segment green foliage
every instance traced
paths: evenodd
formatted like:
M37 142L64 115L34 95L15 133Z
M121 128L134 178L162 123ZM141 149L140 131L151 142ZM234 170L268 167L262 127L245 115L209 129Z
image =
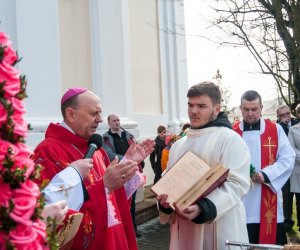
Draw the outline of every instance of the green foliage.
M254 177L253 176L256 172L255 168L252 164L251 162L250 167L250 178Z
M0 224L0 231L2 231L8 234L10 230L15 228L17 224L9 215L13 210L14 209L14 205L12 201L10 199L9 201L9 205L8 207L2 206L0 206L0 219L1 223Z
M58 235L57 230L60 223L57 222L57 220L50 217L47 217L47 241L49 245L50 249L51 250L58 250L59 248L58 239Z

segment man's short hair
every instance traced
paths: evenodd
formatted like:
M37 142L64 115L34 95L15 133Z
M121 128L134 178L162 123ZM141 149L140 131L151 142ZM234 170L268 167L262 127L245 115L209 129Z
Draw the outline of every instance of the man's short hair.
M160 133L166 131L166 127L162 125L160 125L159 127L158 125L157 132L158 133Z
M286 105L282 105L278 107L276 111L277 116L278 114L278 112L284 108L287 108L289 110L291 109Z
M74 108L78 107L78 95L76 95L72 97L68 99L68 100L61 104L61 112L64 119L66 118L66 110L69 106L70 107L74 109Z
M193 97L201 96L203 95L207 95L211 100L213 104L213 105L220 104L221 102L221 92L219 86L213 83L214 82L204 81L206 82L199 83L192 86L188 91L187 96L188 98Z
M119 116L115 114L110 114L107 118L108 123L109 122L112 116Z
M253 90L249 90L247 91L242 95L241 100L241 104L243 100L250 101L255 101L253 100L259 99L259 102L261 106L262 104L262 100L260 95L257 91Z

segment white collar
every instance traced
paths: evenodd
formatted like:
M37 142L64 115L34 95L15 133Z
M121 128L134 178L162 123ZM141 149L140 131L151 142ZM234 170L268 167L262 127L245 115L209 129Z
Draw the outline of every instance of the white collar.
M76 133L63 121L59 124L59 125L65 128L74 134Z
M261 116L260 121L260 131L259 131L261 135L265 130L265 125L266 127L265 121ZM240 122L239 127L241 130L242 132L244 128L244 122L242 122L244 121ZM248 132L252 132L250 131L246 131L242 133Z

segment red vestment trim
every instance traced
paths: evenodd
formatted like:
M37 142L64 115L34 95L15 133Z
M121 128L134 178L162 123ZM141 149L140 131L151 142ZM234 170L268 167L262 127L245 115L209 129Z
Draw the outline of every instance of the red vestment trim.
M111 203L115 209L115 219L119 220L121 223L108 227L108 206L103 179L106 169L110 163L109 159L105 151L101 148L94 153L93 158L93 163L94 167L91 169L90 176L83 182L88 192L89 199L84 202L80 210L84 215L82 222L76 235L71 250L79 249L96 250L136 250L138 249L125 190L123 187L115 190L110 196ZM41 173L41 178L35 181L41 182L44 180L50 180L58 173L68 166L68 164L82 158L88 147L87 140L77 136L60 125L50 124L46 132L46 139L36 147L34 158L36 163L40 163L44 167Z
M262 185L261 201L260 226L259 244L276 244L277 218L277 194L272 191L268 185ZM278 147L278 136L276 124L265 119L265 130L263 134L261 134L261 169L268 166L273 164L276 160L276 158ZM243 131L240 130L239 126L240 122L233 127L236 132L242 137Z

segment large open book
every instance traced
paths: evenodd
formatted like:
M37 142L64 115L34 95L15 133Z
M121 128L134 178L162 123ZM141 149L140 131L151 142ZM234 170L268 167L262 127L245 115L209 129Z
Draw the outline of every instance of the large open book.
M211 167L195 154L190 151L188 151L173 165L151 189L156 195L164 194L168 194L167 202L169 202L170 206L174 209L173 202L180 208L183 209L193 204L197 200L209 194L213 190L222 184L226 179L230 170L225 168L221 164Z

